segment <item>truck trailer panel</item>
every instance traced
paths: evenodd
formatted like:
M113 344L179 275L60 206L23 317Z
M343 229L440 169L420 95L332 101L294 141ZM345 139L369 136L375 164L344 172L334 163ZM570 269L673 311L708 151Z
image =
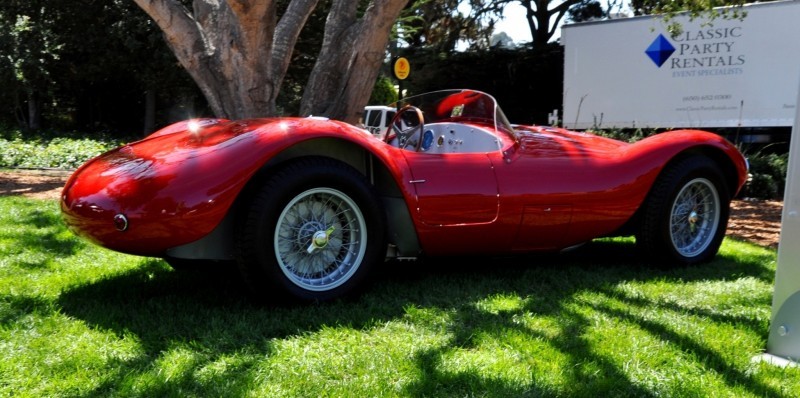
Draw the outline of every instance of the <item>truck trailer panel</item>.
M575 129L604 128L671 128L780 127L791 126L794 120L800 62L800 1L781 1L743 6L745 18L718 18L712 21L681 15L674 17L682 26L682 33L673 38L667 31L668 22L658 15L565 25L562 29L562 42L565 47L563 110L563 125Z

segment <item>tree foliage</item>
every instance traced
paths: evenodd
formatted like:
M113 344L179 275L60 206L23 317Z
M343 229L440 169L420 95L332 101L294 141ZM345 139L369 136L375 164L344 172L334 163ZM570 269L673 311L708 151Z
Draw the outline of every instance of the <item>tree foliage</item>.
M567 20L571 22L582 22L603 19L608 15L608 10L603 8L603 5L598 1L588 1L569 9L568 12Z
M533 39L532 43L534 48L542 46L549 42L556 32L562 19L566 16L571 8L589 2L589 0L566 0L562 1L546 0L517 0L526 10L526 17Z
M16 117L19 121L33 128L41 127L40 99L43 93L49 90L53 81L53 66L62 53L64 45L60 37L53 32L58 20L49 16L45 11L42 0L21 1L17 0L10 0L1 4L0 21L0 49L0 75L3 79L7 98L11 99ZM24 103L29 103L26 110L22 108Z
M745 0L636 0L631 0L631 8L635 15L641 15L662 14L666 22L668 22L667 31L674 36L679 35L682 31L682 25L674 20L674 16L680 13L688 14L689 18L692 20L699 18L703 18L709 23L718 18L735 19L740 19L746 17L746 13L741 7L747 2Z
M475 50L488 48L494 26L502 11L503 4L492 0L446 0L442 1L426 0L417 0L405 9L399 21L401 26L399 34L405 45L416 48L427 48L439 53L454 53L460 44L468 50Z
M673 14L681 12L687 12L695 17L712 15L713 16L720 16L725 13L729 12L734 16L738 16L739 9L724 10L718 7L737 6L741 6L745 4L746 0L630 0L630 7L636 15L669 14Z
M156 98L164 104L158 118L165 121L180 102L193 103L198 92L164 44L159 31L140 9L128 0L59 2L40 0L9 0L0 3L0 81L4 89L0 94L0 123L15 124L29 128L79 128L87 130L121 129L128 133L133 129L141 131L144 112L144 92L158 89ZM36 116L41 117L41 123L37 123ZM181 102L175 98L187 98Z
M395 89L390 79L384 76L380 76L377 80L369 100L368 104L375 105L386 105L398 101L398 93Z
M282 0L268 1L242 0L75 0L68 3L44 0L8 0L0 3L0 124L16 124L30 128L48 127L141 132L147 109L154 107L155 126L145 127L146 132L178 119L213 114L230 117L301 114L325 115L347 120L354 120L376 86L374 101L392 90L389 79L378 77L378 68L387 66L386 43L392 30L400 44L389 49L409 54L414 71L405 85L414 90L435 89L444 86L482 88L506 100L503 106L524 102L512 97L502 79L509 79L518 96L544 103L533 106L539 123L560 93L559 87L547 87L549 101L540 99L541 85L526 81L525 66L513 57L535 65L538 81L558 82L560 62L546 57L554 68L542 68L536 57L546 53L560 20L579 21L606 17L622 0L570 0L561 2L542 0L413 0ZM512 3L524 6L534 41L528 46L543 50L536 55L528 48L513 56L491 49L491 37L504 8ZM708 10L718 6L742 4L742 0L686 0L676 1L632 0L636 14L662 12L670 16L685 10L696 17L711 15L730 17L736 13ZM184 23L185 34L175 34Z
M402 37L408 46L417 48L422 47L430 48L441 53L453 53L459 43L466 44L467 51L484 50L490 46L496 23L502 18L504 9L512 4L520 4L526 11L525 17L532 37L531 45L535 47L546 45L555 35L560 23L565 17L572 16L574 20L584 20L588 17L587 13L597 14L598 10L602 8L597 0L468 0L464 1L458 0L435 1L429 0L417 0L404 14L402 21ZM613 4L620 0L612 0Z
M482 51L461 52L444 57L430 49L408 49L403 55L412 61L413 73L404 85L409 89L409 95L418 94L429 90L452 89L474 89L484 91L494 96L511 122L521 124L545 124L548 120L548 114L554 110L561 108L563 81L563 47L556 43L551 43L546 46L534 49L529 47L515 49L493 48Z

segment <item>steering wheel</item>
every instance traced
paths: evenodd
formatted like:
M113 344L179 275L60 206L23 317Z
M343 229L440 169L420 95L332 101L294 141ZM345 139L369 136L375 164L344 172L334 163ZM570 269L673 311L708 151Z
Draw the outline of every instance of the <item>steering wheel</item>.
M410 139L415 133L419 132L419 139L417 139L415 146L415 151L420 151L422 140L422 134L424 127L424 119L422 111L417 107L410 105L406 105L398 111L392 119L390 123L391 128L387 129L384 140L388 144L392 138L392 130L397 138L399 148L403 149L411 143ZM406 121L412 122L415 115L419 123L410 127L402 127L407 125Z

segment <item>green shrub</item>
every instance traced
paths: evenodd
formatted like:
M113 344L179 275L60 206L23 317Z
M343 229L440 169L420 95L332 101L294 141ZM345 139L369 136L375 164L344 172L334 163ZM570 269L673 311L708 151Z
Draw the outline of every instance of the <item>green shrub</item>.
M61 136L51 132L26 134L15 131L4 131L0 136L0 168L48 168L71 169L76 168L88 160L98 155L123 144L123 140L104 137L94 138L82 137L76 133L66 133Z
M750 177L743 192L743 196L765 199L773 199L777 197L779 192L778 184L772 176L767 174L755 174Z
M392 80L384 76L380 76L377 80L370 98L369 103L371 105L385 105L396 102L398 99L398 94L394 87Z
M788 153L781 154L756 152L747 156L750 166L750 172L751 176L743 191L744 196L763 199L782 199L785 187L788 162Z
M647 129L637 128L635 129L608 129L590 130L589 132L600 136L625 142L632 143L658 133L658 130L654 129Z

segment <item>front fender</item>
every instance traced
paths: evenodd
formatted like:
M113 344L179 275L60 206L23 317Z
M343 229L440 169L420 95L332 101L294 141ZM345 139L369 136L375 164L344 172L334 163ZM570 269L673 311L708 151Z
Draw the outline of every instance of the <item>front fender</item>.
M676 130L658 134L644 139L629 146L624 150L624 156L633 159L652 159L660 165L657 169L659 173L669 164L685 154L701 153L710 157L717 162L727 177L732 197L740 191L747 179L748 167L746 159L734 145L724 138L714 133L698 130Z

